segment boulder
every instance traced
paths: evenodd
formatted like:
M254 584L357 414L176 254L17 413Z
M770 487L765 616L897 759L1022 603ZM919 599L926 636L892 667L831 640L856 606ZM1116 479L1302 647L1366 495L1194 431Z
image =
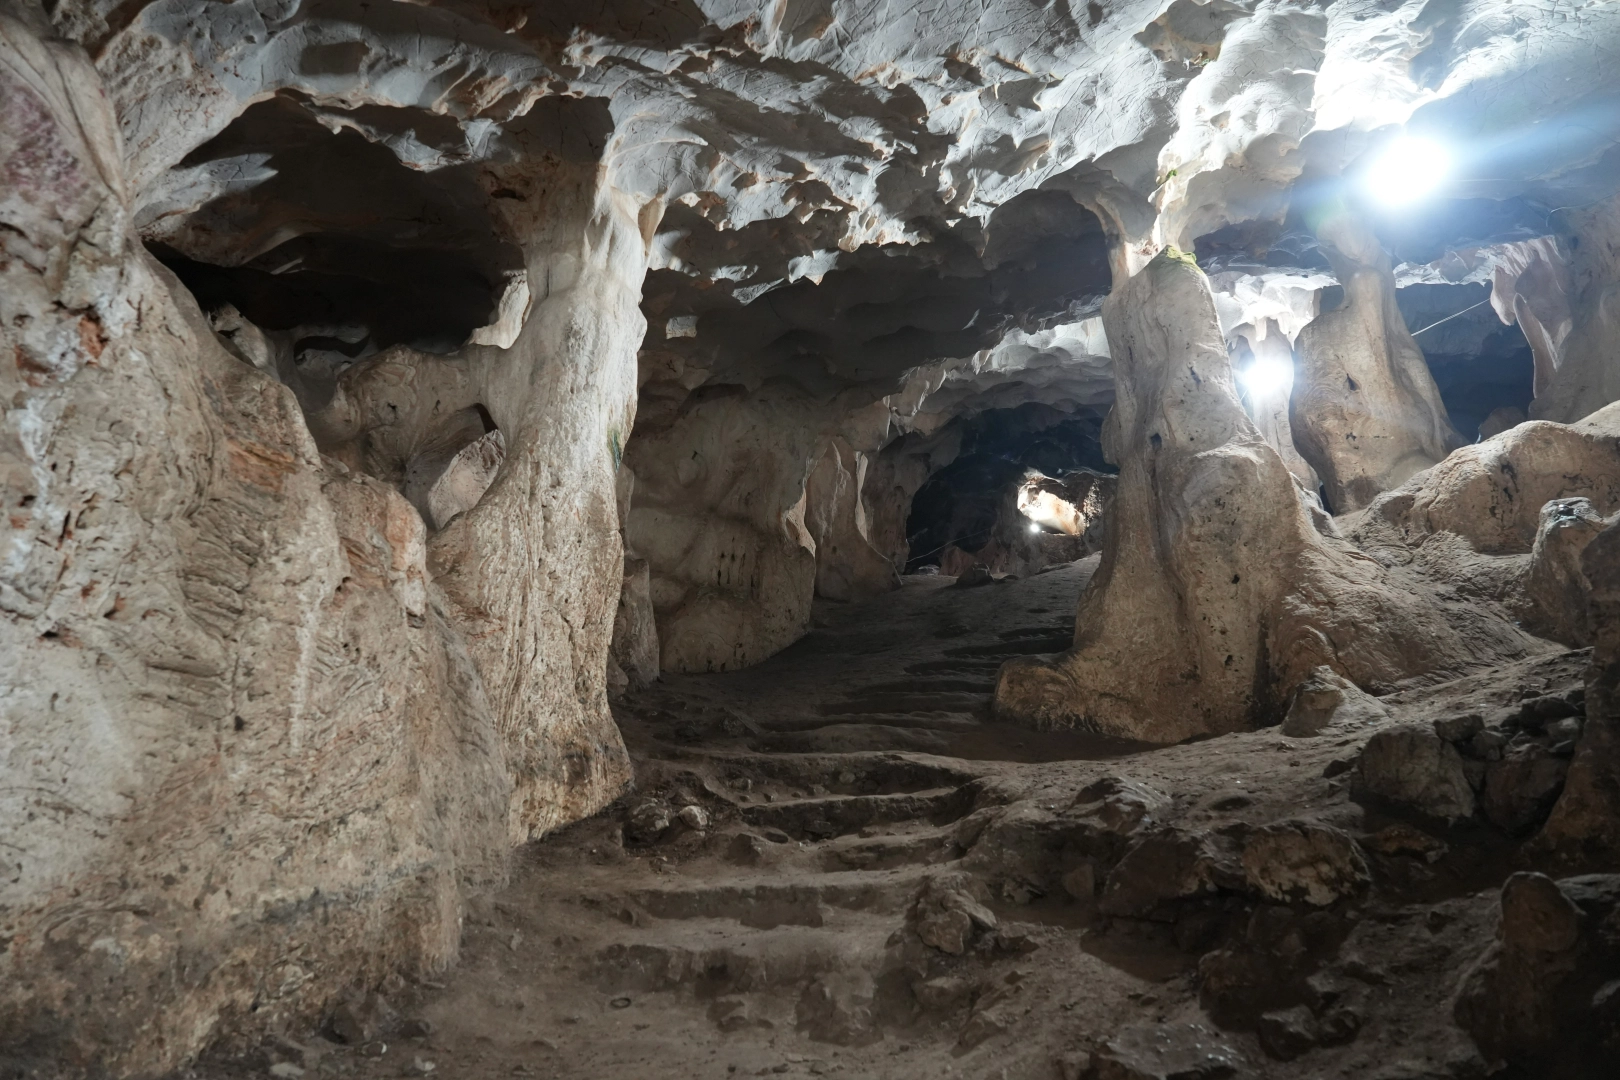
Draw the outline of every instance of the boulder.
M1502 758L1487 765L1480 805L1485 817L1504 831L1515 834L1527 832L1546 818L1563 789L1570 761L1541 745L1532 743L1511 748Z
M1614 973L1620 969L1620 943L1611 930L1620 911L1620 875L1587 875L1556 880L1537 873L1516 873L1504 884L1501 895L1501 919L1496 940L1465 975L1454 1008L1456 1021L1471 1035L1490 1060L1530 1070L1530 1074L1596 1080L1610 1075L1620 1044L1605 1017L1612 1018Z
M1389 713L1387 707L1326 665L1314 669L1309 677L1295 689L1281 727L1283 735L1303 738L1319 735L1330 726L1340 725L1353 727L1388 718Z
M1593 638L1593 658L1582 702L1586 719L1569 765L1564 788L1537 842L1567 861L1599 866L1612 865L1620 858L1620 523L1610 526L1589 544L1582 556L1583 572L1591 586L1589 608Z
M950 955L963 955L979 933L996 929L998 922L994 914L971 894L971 886L965 875L948 875L929 879L923 886L909 912L909 921L914 931L923 943Z
M1243 1064L1243 1057L1213 1029L1200 1023L1134 1024L1114 1034L1095 1057L1096 1077L1100 1080L1218 1080L1235 1075Z
M1365 745L1357 761L1352 778L1352 795L1359 799L1372 800L1446 822L1456 822L1472 817L1477 800L1465 770L1463 759L1454 746L1437 735L1431 727L1405 723L1376 733Z
M1236 842L1231 836L1193 832L1172 825L1154 830L1131 846L1108 876L1098 906L1105 915L1171 920L1174 912L1165 907L1167 902L1185 900L1215 891L1242 888L1246 879L1239 859Z
M1286 903L1299 902L1322 908L1364 890L1370 881L1367 863L1355 841L1342 830L1312 822L1293 821L1260 827L1244 839L1240 861L1249 887L1267 900Z

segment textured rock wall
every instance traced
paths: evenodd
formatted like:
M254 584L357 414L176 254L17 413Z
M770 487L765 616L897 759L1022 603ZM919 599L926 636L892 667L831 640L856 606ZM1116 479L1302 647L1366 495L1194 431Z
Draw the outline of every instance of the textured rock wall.
M1620 198L1611 198L1593 205L1574 208L1560 213L1560 221L1576 241L1563 245L1570 249L1567 308L1569 319L1567 327L1557 319L1549 329L1536 319L1524 320L1527 336L1538 349L1538 367L1541 355L1555 356L1555 370L1539 386L1529 414L1534 418L1571 423L1620 398L1620 367L1614 362L1616 342L1620 340ZM1539 282L1533 277L1528 284L1543 296L1554 291L1554 282Z
M625 535L631 547L649 562L662 668L668 671L730 670L760 661L797 639L807 629L817 570L814 541L805 526L805 487L816 460L818 434L808 422L812 407L798 395L769 390L750 395L740 387L726 387L683 404L676 415L644 418L627 450L638 481Z
M0 649L15 672L0 697L0 1032L6 1054L69 1074L81 1067L128 1075L161 1072L213 1040L314 1018L345 988L374 986L393 970L433 970L454 958L463 892L501 879L509 843L591 811L618 792L629 770L603 695L606 651L620 584L612 470L632 419L638 290L646 252L636 207L606 189L595 167L488 174L545 290L511 350L474 346L449 359L395 350L349 369L333 402L307 426L294 392L218 338L187 292L134 239L129 184L114 116L82 51L53 41L26 14L0 16L0 219L3 223L4 423L0 454L8 503L0 584ZM473 403L488 407L508 450L483 499L432 535L395 483L421 447Z
M402 475L441 426L477 406L486 410L504 436L506 450L500 472L476 506L451 520L429 541L429 564L465 631L496 711L513 779L512 836L517 840L591 813L629 780L628 761L606 704L604 675L623 573L614 478L634 416L634 351L646 325L637 307L645 250L635 205L606 187L594 166L557 165L547 168L490 168L486 183L506 193L498 201L527 254L529 280L544 283L521 333L510 349L473 345L446 359L397 347L346 370L329 404L310 418L321 447L381 476Z

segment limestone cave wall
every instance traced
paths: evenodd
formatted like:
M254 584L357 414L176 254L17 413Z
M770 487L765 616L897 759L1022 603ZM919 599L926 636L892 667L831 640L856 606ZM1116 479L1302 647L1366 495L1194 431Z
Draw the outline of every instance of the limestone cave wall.
M931 545L908 522L924 487L966 474L981 432L1014 415L1028 432L1087 425L1117 476L1097 573L1078 601L1073 648L1003 667L995 706L1002 719L1165 743L1275 723L1307 680L1370 692L1593 642L1611 679L1613 637L1584 601L1610 587L1617 476L1620 116L1615 5L1144 0L926 5L911 0L483 2L0 0L0 473L6 505L0 626L0 1053L86 1075L157 1076L201 1052L323 1017L341 994L453 962L466 899L503 880L513 846L599 811L632 782L608 694L667 672L724 671L762 661L806 633L814 606L880 594ZM1351 183L1397 130L1447 132L1471 155L1452 191L1405 216L1361 204ZM1569 804L1548 828L1587 843L1611 801L1607 720L1576 753ZM1524 371L1457 409L1459 387L1511 353ZM1017 512L1016 475L971 494ZM1288 371L1280 389L1246 381L1259 364Z

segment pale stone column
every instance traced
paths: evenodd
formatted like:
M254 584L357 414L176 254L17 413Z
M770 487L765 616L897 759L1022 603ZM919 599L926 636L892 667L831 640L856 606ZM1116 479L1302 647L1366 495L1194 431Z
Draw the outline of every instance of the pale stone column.
M1397 486L1415 473L1435 464L1459 444L1423 354L1413 339L1395 302L1395 282L1389 258L1370 229L1346 210L1336 209L1317 227L1318 236L1345 293L1343 306L1318 316L1302 330L1297 341L1297 365L1289 415L1295 446L1321 479L1331 511L1338 515L1364 507L1379 493Z

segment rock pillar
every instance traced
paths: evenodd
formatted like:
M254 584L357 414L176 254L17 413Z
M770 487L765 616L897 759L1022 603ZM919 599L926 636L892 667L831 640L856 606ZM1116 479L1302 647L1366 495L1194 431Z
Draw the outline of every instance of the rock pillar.
M1412 337L1397 306L1390 260L1367 225L1342 210L1333 210L1316 231L1344 291L1344 303L1320 315L1302 330L1296 343L1297 363L1289 416L1295 445L1323 482L1330 511L1338 515L1364 507L1376 496L1444 458L1460 441L1452 427L1423 354Z

